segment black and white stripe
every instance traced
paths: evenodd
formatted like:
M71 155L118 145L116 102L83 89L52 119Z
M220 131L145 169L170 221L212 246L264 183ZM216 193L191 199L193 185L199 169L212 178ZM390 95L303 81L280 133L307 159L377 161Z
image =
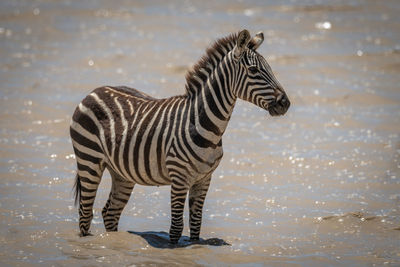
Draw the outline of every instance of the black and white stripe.
M213 172L222 158L222 137L232 113L237 97L251 102L269 111L271 115L283 115L289 107L289 101L281 86L274 76L266 60L255 51L264 39L261 32L251 39L247 30L243 30L237 35L232 35L217 41L207 50L205 55L187 75L186 94L163 99L156 99L132 88L107 86L95 89L78 105L72 119L70 131L77 162L76 199L79 203L79 226L81 236L88 235L93 214L92 209L98 186L105 168L109 169L112 179L112 188L107 202L102 211L106 231L117 231L120 215L128 200L135 184L148 185L171 185L171 217L170 240L175 244L179 239L183 229L183 213L186 197L189 192L190 226L191 240L199 240L203 205Z

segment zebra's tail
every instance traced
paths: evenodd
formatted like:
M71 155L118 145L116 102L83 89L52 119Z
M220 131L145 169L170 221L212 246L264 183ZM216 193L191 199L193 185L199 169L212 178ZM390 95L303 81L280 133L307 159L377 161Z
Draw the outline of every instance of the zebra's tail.
M77 206L80 200L81 194L81 184L79 175L77 173L73 189L74 193L74 197L75 201L74 200L74 205Z

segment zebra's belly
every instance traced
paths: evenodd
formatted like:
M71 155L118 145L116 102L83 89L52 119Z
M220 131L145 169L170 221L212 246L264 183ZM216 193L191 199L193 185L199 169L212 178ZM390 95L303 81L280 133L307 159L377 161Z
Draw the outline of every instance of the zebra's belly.
M208 176L218 167L223 155L223 151L222 146L212 150L199 150L197 154L198 158L190 157L184 159L177 157L175 153L171 153L168 157L163 154L151 153L145 153L139 150L139 152L130 154L127 161L120 157L108 157L107 164L110 167L125 180L131 181L137 184L151 186L171 185L172 177L170 174L176 171L185 177L183 177L190 185Z
M138 155L137 159L132 159L127 162L123 163L120 161L112 160L108 157L108 162L107 164L110 168L124 179L124 180L131 181L137 184L149 186L156 186L169 185L171 184L171 180L167 172L165 164L165 158L163 161L162 157L158 157L157 155L145 157L145 155Z

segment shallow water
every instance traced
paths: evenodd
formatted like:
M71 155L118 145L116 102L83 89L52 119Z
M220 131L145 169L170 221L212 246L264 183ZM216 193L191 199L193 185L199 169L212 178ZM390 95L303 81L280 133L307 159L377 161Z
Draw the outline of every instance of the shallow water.
M292 1L236 1L167 2L155 1L148 3L81 1L58 3L50 1L7 1L0 2L0 106L0 148L0 261L1 265L155 265L164 263L182 265L267 265L290 266L353 265L400 265L400 19L400 3L396 1ZM268 60L292 101L292 105L286 116L273 119L250 103L238 102L224 138L224 158L214 175L206 202L202 230L203 243L173 249L166 247L165 233L169 227L169 187L136 187L120 221L120 233L105 233L100 214L109 192L110 180L108 173L104 176L96 201L92 237L78 238L77 211L73 204L71 189L74 181L75 164L68 132L69 121L76 105L93 88L103 85L128 85L158 97L183 93L185 70L198 60L212 40L247 27L253 33L263 29L266 40L259 50ZM189 235L185 226L184 235Z

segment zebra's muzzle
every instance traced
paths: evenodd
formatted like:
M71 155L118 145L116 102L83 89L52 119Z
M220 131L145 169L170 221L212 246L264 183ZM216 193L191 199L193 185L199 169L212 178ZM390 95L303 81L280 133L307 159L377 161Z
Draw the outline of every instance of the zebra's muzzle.
M278 116L283 115L286 113L290 106L290 102L287 96L285 94L280 100L269 104L268 110L271 116Z

